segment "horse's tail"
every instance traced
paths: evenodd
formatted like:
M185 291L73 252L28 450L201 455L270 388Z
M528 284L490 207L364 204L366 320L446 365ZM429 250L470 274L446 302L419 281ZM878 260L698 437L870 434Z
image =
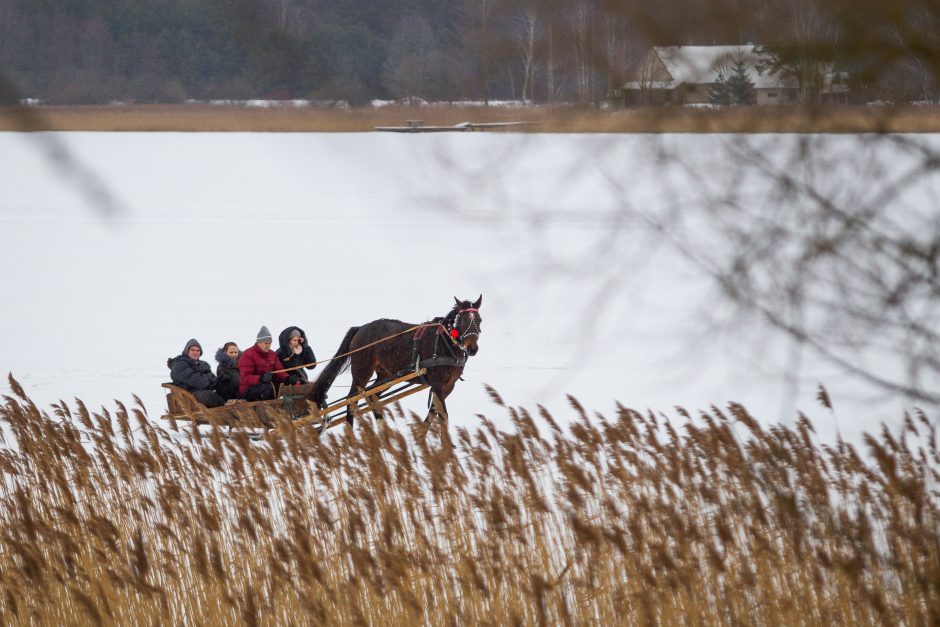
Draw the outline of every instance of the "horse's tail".
M347 369L349 365L351 357L348 355L338 357L349 352L351 343L354 336L359 331L360 327L352 327L348 331L334 357L316 380L314 384L314 390L307 396L319 407L324 407L326 403L326 395L338 375Z

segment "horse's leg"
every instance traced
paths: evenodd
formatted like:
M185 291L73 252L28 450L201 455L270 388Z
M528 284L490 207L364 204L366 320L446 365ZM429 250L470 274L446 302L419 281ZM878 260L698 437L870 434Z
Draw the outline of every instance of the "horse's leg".
M376 420L384 420L384 415L381 408L382 406L379 399L374 400L370 399L367 399L367 404L371 407L374 416ZM388 378L392 378L392 372L380 365L375 365L374 367L376 379L379 380Z
M347 398L350 398L363 392L370 378L372 377L374 370L370 361L365 359L358 359L353 358L351 366L352 383ZM359 403L350 403L347 407L347 415L346 419L349 426L353 426L354 422L354 406Z
M438 415L438 411L437 407L439 403L437 393L440 387L437 381L433 380L429 376L430 389L428 403L429 406L427 415L424 422L429 424L432 419Z
M447 419L447 414L446 405L443 399L437 391L432 390L431 397L431 406L427 417L426 422L430 421L434 417L440 417L445 423Z
M430 421L432 417L436 416L441 418L443 422L447 423L448 413L446 407L445 399L454 388L454 383L440 382L434 381L431 386L431 406L425 422Z

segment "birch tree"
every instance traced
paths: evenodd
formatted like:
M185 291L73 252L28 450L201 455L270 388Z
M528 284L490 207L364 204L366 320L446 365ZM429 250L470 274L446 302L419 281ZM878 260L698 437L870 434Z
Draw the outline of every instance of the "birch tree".
M534 72L536 56L537 33L539 21L537 9L534 3L525 3L519 9L513 20L514 26L513 33L522 68L522 76L521 99L525 102L532 100L532 91L534 83Z
M432 30L426 19L419 16L405 16L399 23L389 46L388 57L383 73L386 85L390 93L399 98L423 98L425 94L426 82L439 55Z
M574 72L577 98L578 103L587 103L593 99L593 27L592 12L589 0L573 0L569 14L571 34L571 43L573 51Z

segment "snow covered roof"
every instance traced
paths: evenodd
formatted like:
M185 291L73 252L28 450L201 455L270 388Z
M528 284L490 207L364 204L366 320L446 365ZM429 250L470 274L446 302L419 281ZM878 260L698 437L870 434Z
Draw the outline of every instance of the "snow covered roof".
M767 71L759 72L757 66L767 58L758 53L754 45L730 45L726 46L675 46L653 47L652 52L660 60L672 79L671 81L657 81L657 87L670 89L682 84L714 84L718 69L724 66L729 66L738 58L743 59L747 67L747 72L756 89L781 88L795 88L799 85L794 77L782 77ZM640 88L640 81L632 81L624 86L627 88Z

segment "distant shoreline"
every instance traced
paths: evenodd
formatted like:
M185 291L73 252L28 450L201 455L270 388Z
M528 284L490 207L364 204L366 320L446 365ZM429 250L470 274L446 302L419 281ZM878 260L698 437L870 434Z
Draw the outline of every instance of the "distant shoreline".
M589 108L540 106L524 107L437 106L429 107L392 106L339 109L282 106L262 107L203 104L161 105L108 105L0 107L0 131L193 132L372 132L376 126L396 126L417 118L429 125L447 126L467 122L529 121L536 123L501 132L555 133L940 133L940 107L926 106L872 107L868 106L826 106L810 109L787 107L745 107L720 110L675 107L599 110Z

